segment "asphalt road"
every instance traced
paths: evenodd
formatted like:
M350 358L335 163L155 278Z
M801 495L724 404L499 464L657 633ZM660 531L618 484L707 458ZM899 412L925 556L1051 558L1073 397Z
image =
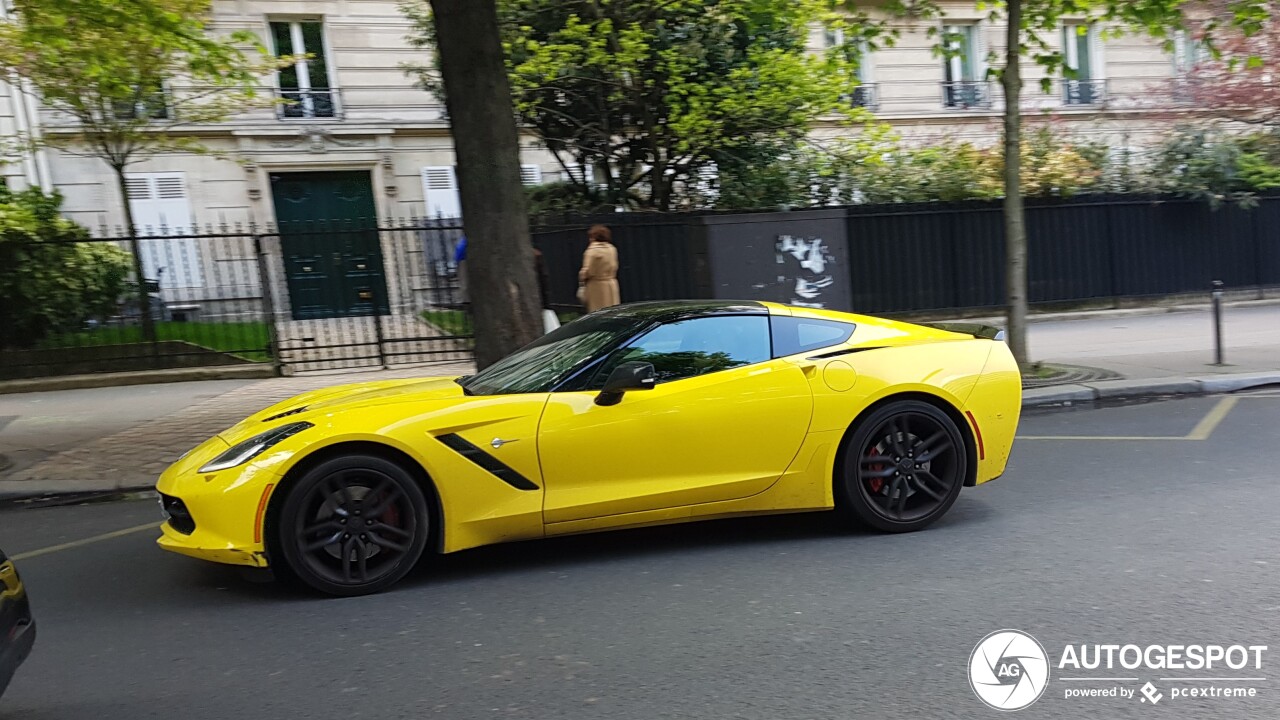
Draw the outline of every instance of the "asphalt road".
M1129 717L1227 718L1280 716L1280 603L1276 536L1280 533L1280 391L1229 400L1206 398L1027 417L1021 431L1026 436L1159 439L1022 439L1005 478L964 493L948 517L927 532L888 537L846 530L829 514L752 519L543 541L470 551L431 562L395 590L373 597L329 601L241 578L235 571L161 553L147 530L20 559L41 625L38 645L0 705L3 720L198 720L302 718L787 718L996 718L967 684L967 663L976 642L995 629L1016 628L1033 634L1056 660L1067 643L1269 645L1258 680L1225 685L1257 687L1254 699L1174 699L1172 691L1210 683L1159 681L1173 670L1126 672L1161 688L1158 707L1132 699L1065 699L1068 688L1116 686L1116 682L1066 682L1057 668L1044 696L1019 718ZM0 512L0 544L11 554L25 554L159 519L152 501Z

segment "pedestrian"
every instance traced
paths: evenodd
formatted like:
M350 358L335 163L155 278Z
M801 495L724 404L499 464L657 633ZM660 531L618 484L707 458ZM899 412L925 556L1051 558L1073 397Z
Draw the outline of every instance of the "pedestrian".
M617 281L618 259L617 248L611 243L611 231L605 225L593 225L588 232L589 243L583 257L583 264L579 274L579 284L578 297L588 313L604 308L620 304L620 289Z
M455 272L457 280L458 296L460 303L465 304L469 302L468 293L468 285L465 270L465 264L467 253L467 238L463 234L456 245L454 251Z
M559 319L556 313L551 307L549 291L550 282L548 272L541 251L536 248L534 250L535 271L539 287L540 306L542 310L542 316L544 328L544 332L548 333L560 327Z

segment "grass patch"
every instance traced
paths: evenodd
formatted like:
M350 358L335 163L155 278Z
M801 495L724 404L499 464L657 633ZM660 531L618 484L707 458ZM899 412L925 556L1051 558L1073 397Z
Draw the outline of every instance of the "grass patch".
M208 323L200 322L177 322L167 321L155 323L157 340L186 342L216 351L228 353L253 361L268 361L269 357L266 350L270 338L268 324L260 322ZM36 346L42 349L51 349L144 343L141 326L129 325L125 326L110 326L47 337Z
M1020 365L1020 371L1022 378L1034 380L1047 380L1062 376L1068 373L1066 369L1052 365L1039 362L1034 362Z
M447 335L452 336L466 337L472 335L472 326L469 317L461 310L425 310L420 313L421 318Z

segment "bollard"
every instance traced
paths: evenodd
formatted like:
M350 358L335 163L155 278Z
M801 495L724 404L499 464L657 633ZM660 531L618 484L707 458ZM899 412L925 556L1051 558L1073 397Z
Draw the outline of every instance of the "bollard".
M1222 310L1223 282L1215 279L1212 283L1212 289L1211 293L1213 314L1215 343L1215 360L1214 364L1220 366L1224 364L1222 339Z

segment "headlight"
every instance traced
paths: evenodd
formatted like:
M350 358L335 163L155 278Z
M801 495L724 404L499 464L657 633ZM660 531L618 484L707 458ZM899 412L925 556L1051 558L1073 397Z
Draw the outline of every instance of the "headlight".
M197 472L202 473L215 472L238 466L250 460L272 446L297 433L308 428L313 427L312 423L304 421L281 426L265 432L237 444L228 449L200 468Z

